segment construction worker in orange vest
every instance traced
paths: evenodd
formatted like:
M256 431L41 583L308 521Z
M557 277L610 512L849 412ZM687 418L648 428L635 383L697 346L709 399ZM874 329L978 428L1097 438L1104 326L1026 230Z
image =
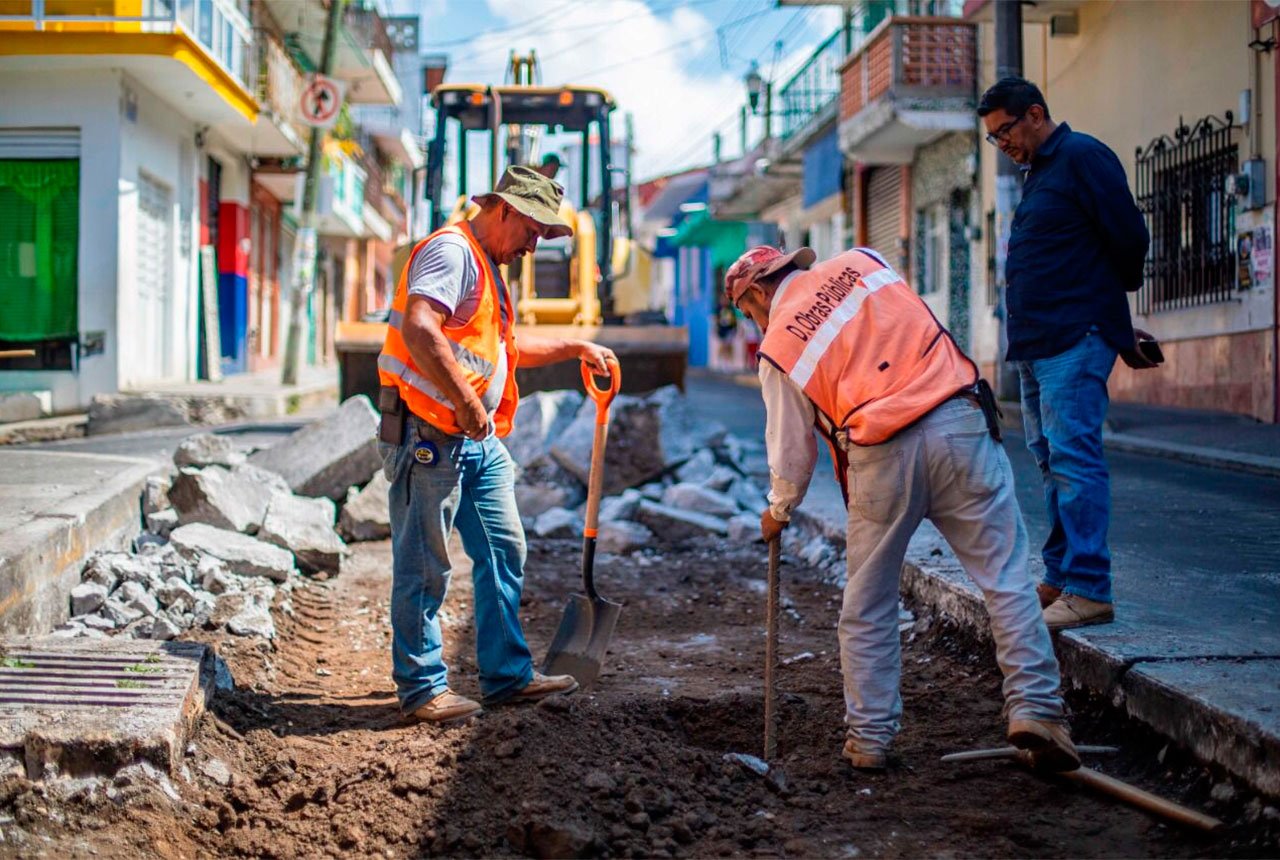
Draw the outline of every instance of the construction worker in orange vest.
M450 575L448 544L455 525L472 564L479 686L486 704L534 700L575 690L578 683L569 675L546 677L535 671L518 616L527 548L514 493L514 464L499 437L509 434L519 398L514 369L578 359L603 376L617 359L610 350L586 341L523 334L516 348L512 299L498 267L532 252L539 239L570 235L573 229L557 215L564 190L528 166L509 167L493 192L473 198L480 210L474 219L442 228L417 244L399 279L378 368L380 377L381 451L388 480L393 549L392 620L393 673L402 711L413 719L439 723L464 719L481 711L481 703L450 690L438 615Z
M817 456L815 429L829 441L849 511L847 541L848 578L838 628L845 691L847 736L842 755L858 770L884 771L901 716L898 610L900 572L911 535L926 516L939 529L984 595L1004 683L1009 742L1032 751L1039 765L1056 770L1075 769L1080 763L1065 722L1058 665L1028 570L1027 534L1015 496L1011 467L999 440L993 398L974 365L905 280L872 250L858 248L816 265L814 252L806 247L788 254L763 245L744 253L725 274L728 298L764 332L758 373L767 410L766 442L771 478L768 509L760 517L765 542L778 539L807 490Z

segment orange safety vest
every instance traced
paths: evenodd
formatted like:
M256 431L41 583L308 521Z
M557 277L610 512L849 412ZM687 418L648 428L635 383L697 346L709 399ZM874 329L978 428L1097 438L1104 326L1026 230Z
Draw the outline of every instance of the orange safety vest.
M798 384L835 432L844 429L850 441L858 445L879 445L979 379L976 365L962 352L928 307L902 277L871 252L856 248L792 276L774 297L767 331L758 352Z
M498 278L492 270L487 256L476 240L469 225L463 222L437 230L415 246L401 273L392 305L384 346L377 362L381 386L396 386L403 400L414 414L446 433L458 435L462 432L449 399L419 368L410 354L401 331L408 300L408 280L413 260L433 238L445 233L459 235L468 242L479 274L479 302L475 312L464 325L443 329L464 377L483 401L504 349L506 354L507 370L504 388L492 416L497 437L509 435L519 398L515 375L518 353L512 329L513 313L509 301L501 295ZM502 308L507 303L507 323L503 322Z

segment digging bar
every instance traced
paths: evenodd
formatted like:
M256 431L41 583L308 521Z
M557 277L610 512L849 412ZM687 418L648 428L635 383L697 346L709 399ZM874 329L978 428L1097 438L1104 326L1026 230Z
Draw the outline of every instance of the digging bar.
M775 537L768 545L768 562L766 638L764 685L764 742L763 759L771 763L776 756L778 728L776 675L778 662L778 637L780 584L779 580L780 552L780 539Z
M608 431L609 407L621 387L620 368L615 360L608 363L611 383L607 389L598 388L587 365L580 365L586 393L596 403L596 418L588 485L582 563L583 592L570 595L559 627L544 661L542 672L548 675L567 674L573 676L583 688L589 687L599 675L622 605L603 598L596 589L594 581L594 564L599 510L602 493L604 460Z

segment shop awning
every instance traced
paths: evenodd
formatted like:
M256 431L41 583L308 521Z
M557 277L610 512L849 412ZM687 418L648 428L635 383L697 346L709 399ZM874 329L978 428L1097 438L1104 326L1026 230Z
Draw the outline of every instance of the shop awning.
M705 210L691 215L680 224L674 237L670 239L671 244L678 246L697 247L704 247L710 250L713 266L727 268L746 250L747 223L738 221L715 221Z

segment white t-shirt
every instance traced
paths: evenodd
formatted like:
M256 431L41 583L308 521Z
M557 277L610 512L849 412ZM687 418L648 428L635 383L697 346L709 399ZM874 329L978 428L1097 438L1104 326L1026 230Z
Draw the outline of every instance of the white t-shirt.
M446 329L464 326L475 313L480 301L480 273L466 238L450 233L444 233L431 240L412 260L408 278L408 294L423 296L441 312L448 315L444 325ZM505 350L500 350L495 373L483 399L486 409L492 414L500 402L508 370ZM510 324L510 297L497 265L490 258L488 262L495 278L500 298L501 314L504 326Z

